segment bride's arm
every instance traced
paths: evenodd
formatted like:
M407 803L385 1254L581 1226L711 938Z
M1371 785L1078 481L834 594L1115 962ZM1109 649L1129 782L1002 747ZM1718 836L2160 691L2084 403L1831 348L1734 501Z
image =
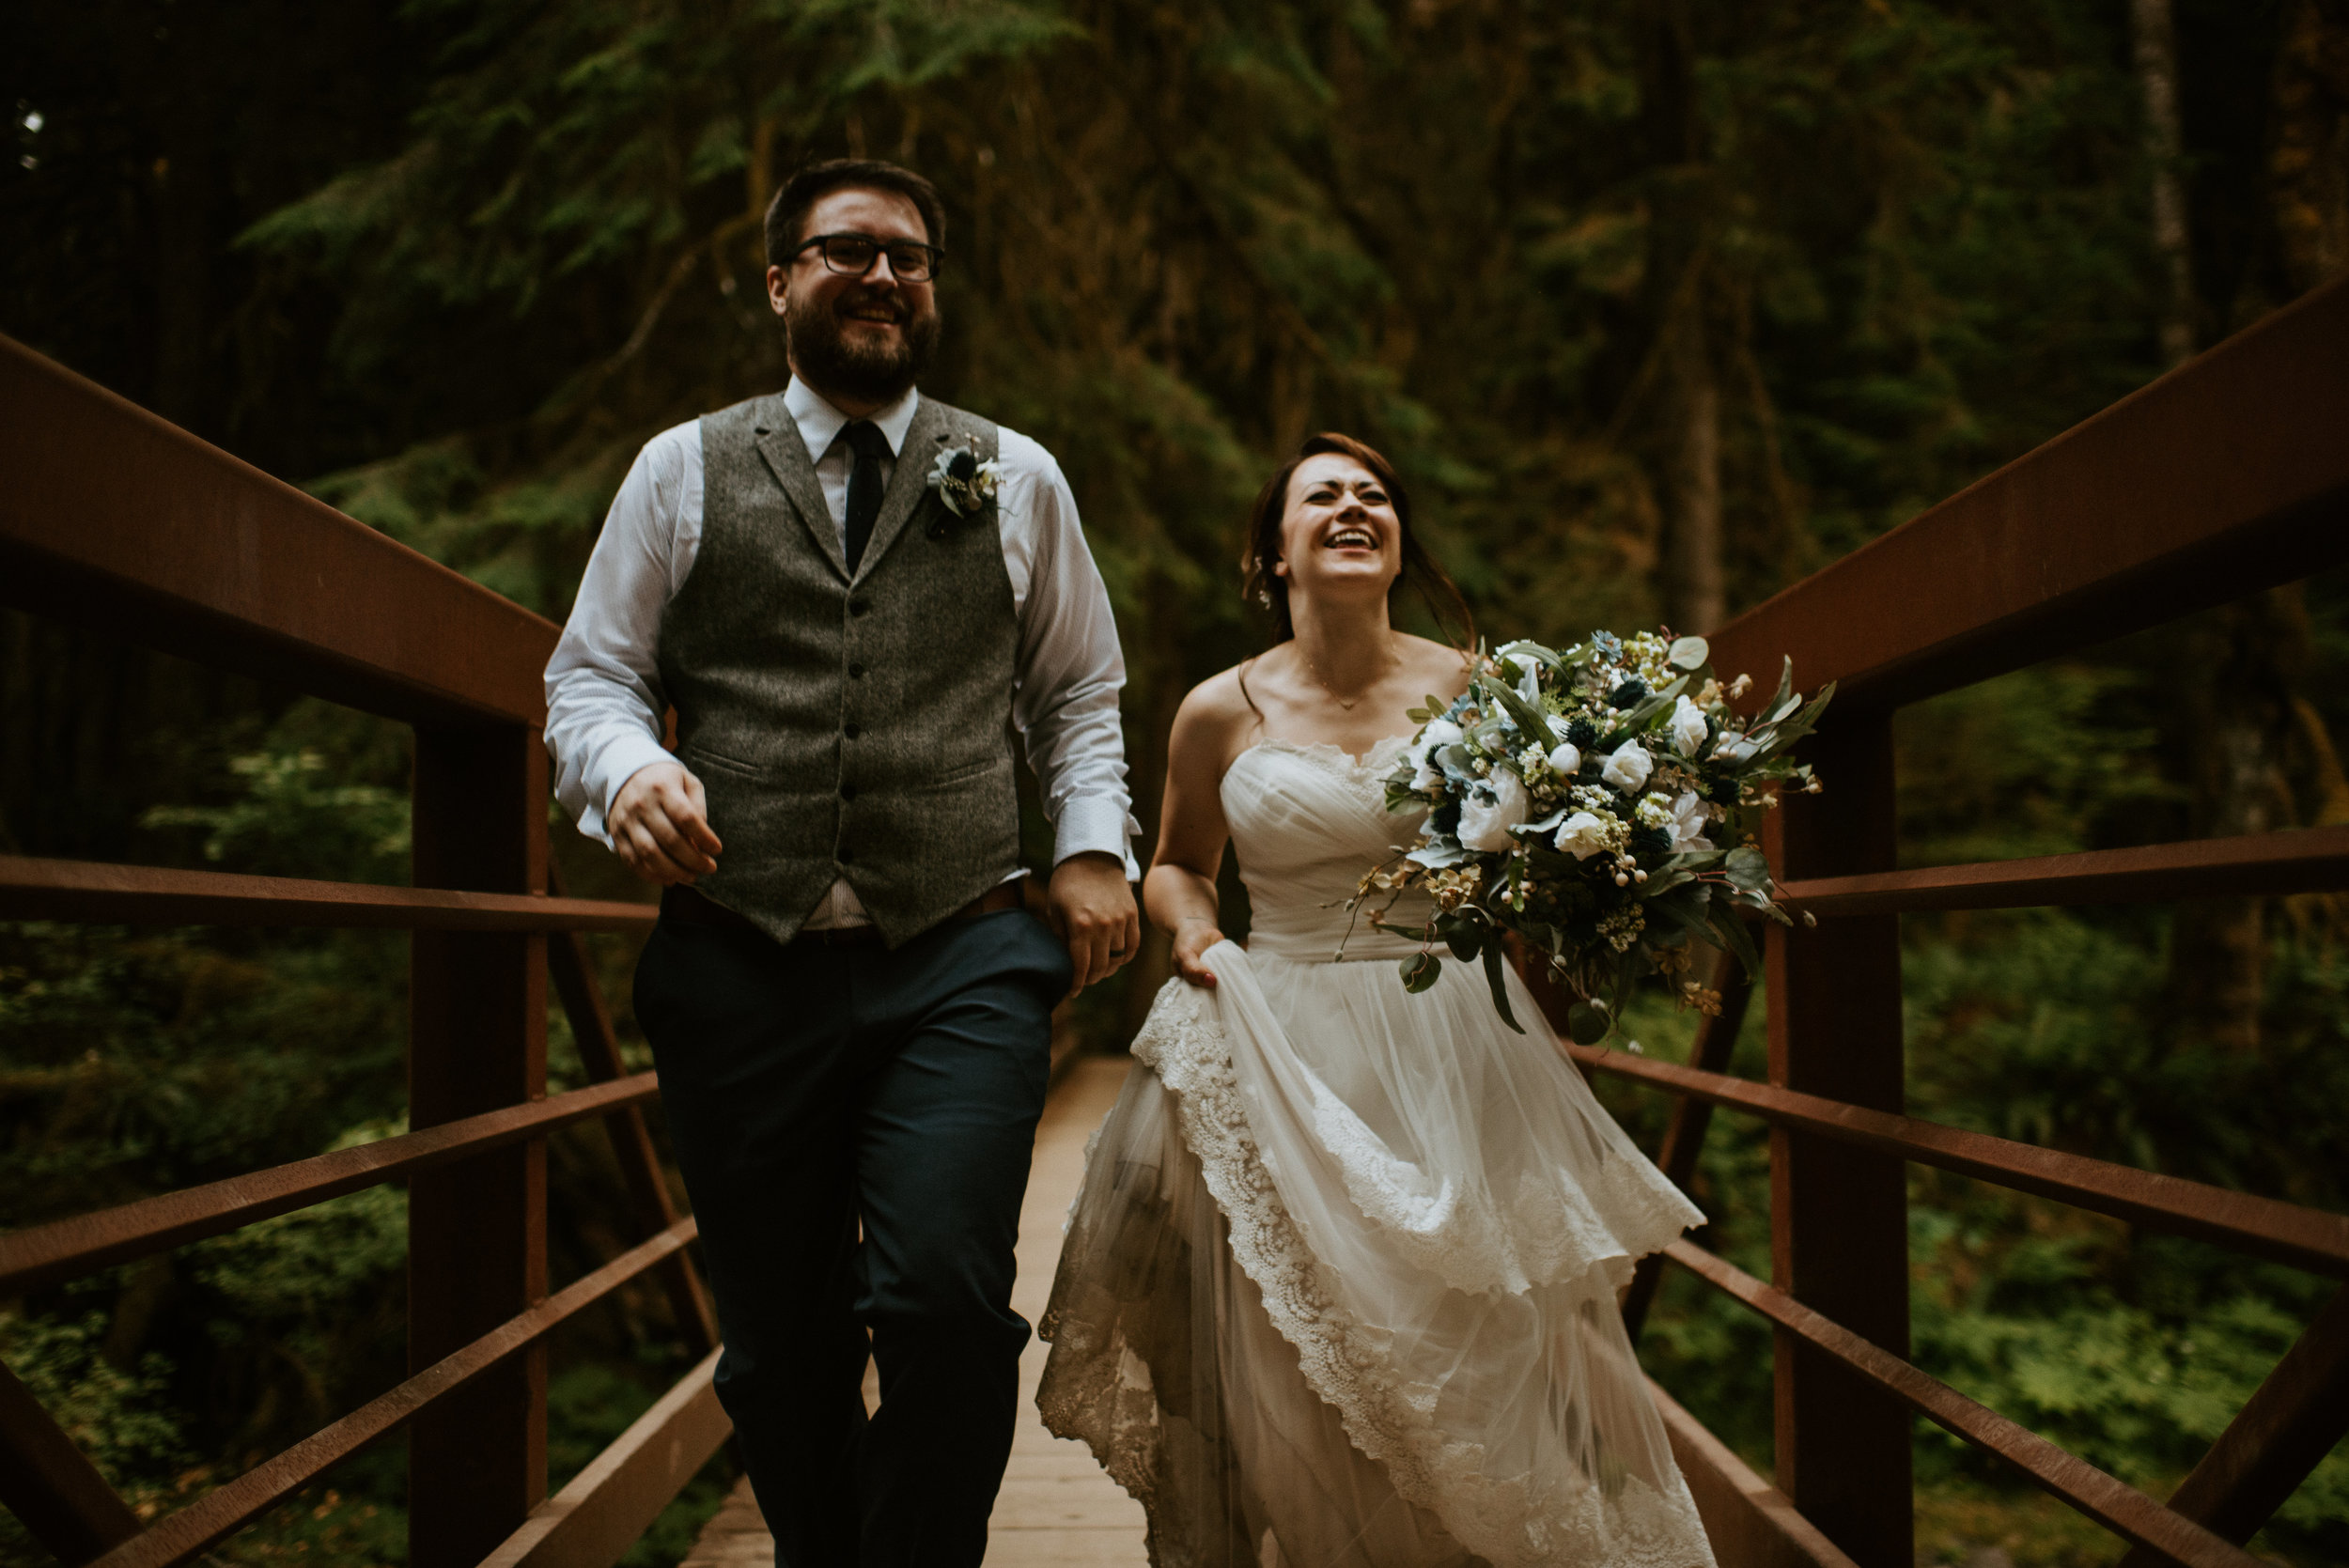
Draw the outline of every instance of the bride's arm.
M1170 932L1176 971L1190 984L1212 988L1216 978L1201 960L1204 954L1222 939L1218 923L1217 878L1229 832L1220 803L1220 784L1239 720L1228 711L1228 696L1216 689L1231 682L1228 674L1202 685L1187 696L1174 722L1156 853L1143 883L1143 905L1153 924Z

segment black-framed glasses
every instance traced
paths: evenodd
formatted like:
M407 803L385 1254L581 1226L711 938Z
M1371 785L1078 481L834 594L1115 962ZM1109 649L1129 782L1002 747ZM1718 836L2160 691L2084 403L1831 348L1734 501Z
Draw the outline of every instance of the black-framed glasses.
M862 233L836 233L813 237L802 243L794 256L803 255L807 250L819 247L825 266L832 272L860 278L869 272L878 255L886 254L894 276L904 282L926 282L933 278L945 252L924 242L898 240L885 241Z

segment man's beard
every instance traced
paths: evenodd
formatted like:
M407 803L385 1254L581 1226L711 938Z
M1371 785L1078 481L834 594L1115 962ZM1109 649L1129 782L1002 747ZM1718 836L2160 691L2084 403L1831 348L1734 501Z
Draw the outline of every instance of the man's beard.
M854 401L881 405L891 404L911 388L934 358L941 325L936 308L910 310L900 325L898 340L891 346L851 344L835 310L856 302L845 299L822 303L801 295L790 300L785 318L791 356L801 372L817 391L836 393Z

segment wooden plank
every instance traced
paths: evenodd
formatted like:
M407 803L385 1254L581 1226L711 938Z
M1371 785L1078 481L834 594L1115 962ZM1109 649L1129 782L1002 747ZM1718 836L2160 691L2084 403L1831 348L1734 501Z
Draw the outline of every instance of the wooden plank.
M1909 1345L1906 1166L1899 1158L1775 1123L1770 1133L1773 1281L1789 1294L1900 1358ZM1775 1451L1778 1483L1805 1516L1865 1568L1911 1568L1913 1529L1910 1417L1900 1402L1796 1336L1781 1333L1775 1345ZM1874 915L1823 924L1815 929L1771 927L1768 944L1769 1075L1773 1084L1890 1113L1904 1110L1900 952L1896 919ZM1768 819L1781 880L1890 870L1895 852L1891 725L1887 715L1838 714L1838 722L1806 746L1830 794L1790 797Z
M1562 1048L1585 1068L1640 1081L1666 1092L1760 1116L1789 1126L2105 1214L2145 1227L2192 1236L2321 1274L2349 1276L2349 1217L1907 1117L1892 1115L1731 1077L1562 1041Z
M12 1371L0 1364L0 1500L35 1539L69 1568L76 1568L137 1534L140 1527L134 1514Z
M547 1287L545 1145L538 1139L424 1172L410 1184L409 1344L412 1372L430 1366L544 1296ZM420 1127L543 1098L546 1085L546 958L543 936L421 931L412 939L411 1120ZM409 1539L412 1568L471 1568L524 1523L546 1491L545 1355L535 1344L419 1418L410 1439ZM416 730L413 800L414 880L417 884L535 896L545 893L547 756L537 731L521 726Z
M430 888L415 888L178 870L145 866L0 856L0 920L58 920L94 923L421 929L487 932L572 930L648 930L659 913L653 905Z
M1731 953L1719 954L1709 980L1721 998L1721 1012L1702 1021L1692 1046L1690 1065L1698 1070L1717 1073L1728 1065L1748 1010L1752 989L1742 963ZM1709 1126L1713 1102L1701 1097L1685 1095L1675 1099L1658 1152L1657 1166L1664 1175L1686 1193L1691 1186ZM1621 1308L1627 1332L1636 1343L1660 1279L1662 1255L1652 1254L1639 1261Z
M0 1235L0 1297L17 1297L105 1267L530 1138L649 1099L657 1093L657 1077L650 1072L303 1160Z
M165 1518L95 1560L92 1568L177 1568L315 1482L328 1470L400 1427L462 1398L465 1391L535 1346L552 1329L694 1239L695 1222L687 1218L670 1232L639 1246L486 1333L349 1415Z
M2170 1509L2229 1541L2243 1545L2265 1523L2349 1430L2349 1286L2335 1294L2168 1502ZM2122 1568L2154 1568L2165 1560L2147 1546L2137 1546L2123 1559Z
M617 1080L623 1073L623 1063L608 1009L590 965L583 938L575 930L552 937L548 951L550 971L589 1079L599 1082ZM616 1162L629 1188L642 1234L658 1234L677 1219L675 1203L642 1107L632 1103L605 1120ZM714 1305L690 1257L681 1253L661 1268L661 1279L679 1333L696 1349L712 1350L721 1343Z
M1831 678L1843 683L1843 707L1895 706L2312 574L2349 558L2349 444L2340 435L2349 412L2349 279L2319 288L1738 618L1712 638L1714 664L1727 675L1748 671L1768 691L1787 655L1806 690Z
M405 721L544 722L543 672L558 634L553 625L11 340L0 342L0 601L218 666Z
M713 1379L720 1352L714 1350L559 1492L534 1511L526 1523L486 1559L480 1568L612 1568L731 1435L732 1427L715 1393Z
M1785 885L1788 903L1819 918L1921 910L2063 906L2224 896L2273 896L2349 887L2349 828L2332 827L1999 862L1798 880Z
M1765 1481L1652 1380L1649 1388L1664 1421L1674 1460L1688 1483L1717 1561L1724 1568L1858 1568L1848 1557L1799 1513L1783 1494Z
M745 1475L704 1529L679 1568L769 1568L775 1560L774 1545L759 1508L751 1481Z
M2022 1471L2035 1483L2132 1543L2149 1545L2190 1568L2255 1568L2260 1560L2037 1435L1981 1405L1875 1343L1710 1253L1681 1240L1666 1249L1672 1261L1767 1317L1785 1334L1845 1367L1861 1383L1909 1406Z

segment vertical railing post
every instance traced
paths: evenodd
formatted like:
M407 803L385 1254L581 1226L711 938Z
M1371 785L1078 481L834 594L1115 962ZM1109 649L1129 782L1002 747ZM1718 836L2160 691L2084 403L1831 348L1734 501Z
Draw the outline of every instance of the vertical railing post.
M1773 1281L1809 1306L1903 1358L1908 1350L1908 1265L1904 1160L1773 1127L1771 1143ZM1779 1484L1802 1514L1865 1568L1907 1568L1912 1561L1911 1416L1905 1405L1791 1334L1780 1332L1775 1350L1776 1469ZM1898 919L1885 916L1828 920L1813 929L1771 927L1767 967L1769 1079L1775 1084L1897 1114L1905 1109ZM1771 855L1781 880L1893 870L1896 832L1890 715L1837 711L1803 753L1824 780L1825 794L1789 796L1770 820Z
M412 1371L422 1370L547 1295L545 1147L537 1140L415 1175L410 1187L409 1357ZM409 1072L412 1125L420 1127L544 1096L546 1074L545 938L537 936L421 931L413 937ZM509 1535L545 1494L546 1474L544 1348L533 1347L418 1417L411 1432L410 1560L412 1568L471 1568ZM542 893L546 884L547 761L538 730L519 725L417 730L413 796L413 879L418 886Z

